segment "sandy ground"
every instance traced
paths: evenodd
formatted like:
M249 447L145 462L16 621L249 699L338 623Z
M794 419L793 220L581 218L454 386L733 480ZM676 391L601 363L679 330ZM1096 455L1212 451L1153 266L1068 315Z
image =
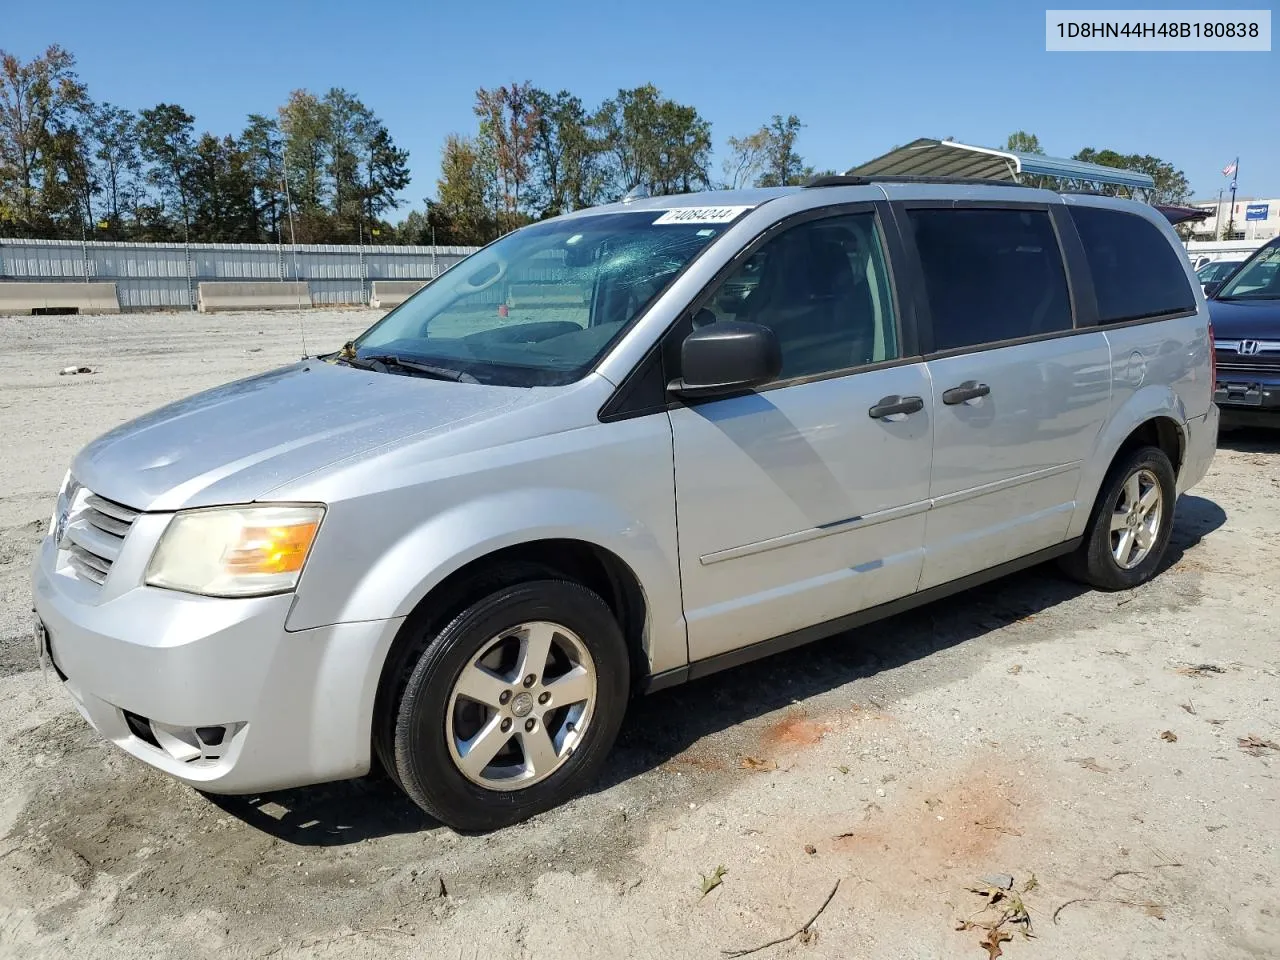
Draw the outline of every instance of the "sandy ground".
M1261 433L1227 438L1205 483L1180 501L1168 569L1147 587L1123 596L1085 592L1044 569L1030 572L926 609L636 703L599 789L525 825L483 837L461 836L430 822L383 782L360 781L254 798L212 799L171 782L96 740L56 684L31 669L28 566L65 467L78 446L120 421L197 389L294 359L300 352L297 314L4 319L6 355L0 383L0 838L0 956L53 958L182 957L446 958L717 957L797 932L839 885L811 929L754 957L985 959L984 929L955 929L983 906L971 887L987 874L1012 874L1036 936L1001 943L1006 958L1227 958L1280 956L1280 749L1242 750L1240 737L1280 742L1280 683L1274 611L1280 592L1280 442ZM309 312L309 346L337 346L376 314ZM701 877L723 866L722 883L703 897ZM60 378L59 368L80 362L100 372Z

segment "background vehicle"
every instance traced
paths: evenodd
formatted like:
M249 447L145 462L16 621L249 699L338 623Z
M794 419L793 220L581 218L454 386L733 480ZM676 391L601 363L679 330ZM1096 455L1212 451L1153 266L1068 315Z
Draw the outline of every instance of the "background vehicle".
M1280 426L1280 242L1279 238L1261 247L1225 281L1212 284L1209 308L1214 324L1218 377L1213 398L1222 411L1224 426Z
M1196 276L1203 289L1208 293L1211 284L1218 284L1227 278L1234 269L1245 261L1242 259L1223 259L1225 260L1210 261L1196 270Z
M58 673L92 725L133 755L201 789L234 794L364 774L376 760L425 809L457 828L484 829L515 821L560 802L592 780L614 742L631 690L660 688L826 636L1053 557L1094 587L1124 590L1155 576L1168 542L1177 495L1205 475L1216 441L1208 318L1174 231L1156 210L1131 202L1006 186L832 178L801 188L642 199L545 221L504 237L444 274L341 351L190 398L111 431L76 456L34 573L39 632Z

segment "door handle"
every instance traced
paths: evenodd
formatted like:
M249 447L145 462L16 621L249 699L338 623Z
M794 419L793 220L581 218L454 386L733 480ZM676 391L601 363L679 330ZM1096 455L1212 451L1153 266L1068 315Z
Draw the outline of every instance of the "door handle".
M945 391L942 395L944 403L948 405L954 405L989 395L991 391L989 385L971 380Z
M868 415L874 419L881 419L900 414L912 414L921 411L924 407L923 398L916 396L907 396L891 395L882 398L879 402L869 408Z

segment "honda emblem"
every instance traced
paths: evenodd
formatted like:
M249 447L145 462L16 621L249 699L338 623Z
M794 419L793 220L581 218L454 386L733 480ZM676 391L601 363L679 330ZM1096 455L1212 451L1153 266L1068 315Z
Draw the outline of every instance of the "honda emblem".
M1239 345L1238 352L1240 355L1251 356L1258 354L1261 346L1257 340L1242 340Z

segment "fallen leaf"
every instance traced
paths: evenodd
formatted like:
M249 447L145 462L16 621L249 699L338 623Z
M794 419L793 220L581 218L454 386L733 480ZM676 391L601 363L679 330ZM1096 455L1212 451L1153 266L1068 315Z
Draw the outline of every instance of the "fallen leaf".
M719 865L709 876L700 874L701 880L701 894L704 897L714 889L722 884L722 879L727 872L727 870L723 865Z
M815 855L817 852L816 847L812 844L805 844L804 849L805 853L809 855Z
M1002 956L1003 952L1000 946L1002 942L1012 941L1012 935L1002 930L998 927L993 927L978 944L988 951L989 960Z
M1038 881L1035 874L1031 873L1028 879L1024 884L1022 888L1022 892L1025 893L1035 890L1038 886Z
M746 756L742 761L741 766L745 769L760 771L774 769L777 767L774 761L751 756Z
M1202 676L1208 674L1224 674L1226 671L1222 668L1213 664L1204 663L1197 665L1189 665L1179 668L1176 672L1185 676Z
M1238 739L1238 743L1239 747L1255 756L1260 756L1266 749L1275 750L1280 750L1280 745L1272 741L1263 739L1252 734L1247 737Z
M843 765L835 767L842 775L847 775L850 771L848 767Z
M1165 730L1160 735L1161 739L1167 742L1177 742L1178 738L1176 734L1170 730Z
M1014 664L1008 668L1008 674L1019 674L1023 669L1021 664Z

